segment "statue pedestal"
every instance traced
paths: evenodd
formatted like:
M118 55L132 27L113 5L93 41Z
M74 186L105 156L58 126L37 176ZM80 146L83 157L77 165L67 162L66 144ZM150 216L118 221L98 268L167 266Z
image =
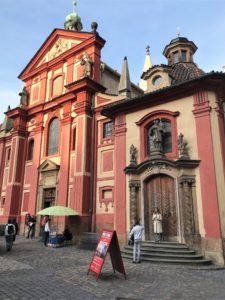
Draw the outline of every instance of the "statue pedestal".
M159 158L164 158L164 154L159 150L154 150L150 152L150 156L151 160L153 158L161 159Z

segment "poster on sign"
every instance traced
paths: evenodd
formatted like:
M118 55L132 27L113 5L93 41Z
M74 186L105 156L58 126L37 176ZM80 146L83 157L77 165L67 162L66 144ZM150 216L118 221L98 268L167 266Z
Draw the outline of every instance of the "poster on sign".
M124 275L126 279L126 275L118 242L116 231L104 230L102 232L95 251L91 262L89 266L88 273L91 271L95 273L97 278L98 279L100 275L104 262L108 252L110 253L110 256L114 272L117 271L123 274L125 274Z

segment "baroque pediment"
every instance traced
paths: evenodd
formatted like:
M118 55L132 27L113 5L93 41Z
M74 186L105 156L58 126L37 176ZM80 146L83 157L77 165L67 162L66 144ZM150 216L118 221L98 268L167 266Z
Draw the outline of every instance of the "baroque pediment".
M38 70L46 65L46 68L50 62L72 48L75 47L87 39L93 34L89 33L85 33L72 31L68 31L60 29L55 29L46 40L24 69L18 77L23 80L25 78L36 69Z
M40 173L41 172L56 171L56 170L58 171L60 167L59 165L52 161L48 159L46 160L40 165L38 169Z

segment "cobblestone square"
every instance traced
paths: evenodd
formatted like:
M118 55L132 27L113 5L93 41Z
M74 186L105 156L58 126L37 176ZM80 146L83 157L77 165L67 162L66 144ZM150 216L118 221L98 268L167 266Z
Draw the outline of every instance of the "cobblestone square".
M92 258L93 251L81 250L76 246L69 246L55 249L46 247L37 239L28 239L18 236L11 252L5 252L5 242L4 237L0 237L0 299L109 299L142 299L166 299L170 300L175 299L216 299L220 300L225 299L225 271L223 268L209 267L202 268L149 264L150 263L132 264L130 261L124 260L125 269L127 274L127 280L125 280L123 275L118 273L113 273L109 255L107 257L98 282L92 274L87 275L88 266Z

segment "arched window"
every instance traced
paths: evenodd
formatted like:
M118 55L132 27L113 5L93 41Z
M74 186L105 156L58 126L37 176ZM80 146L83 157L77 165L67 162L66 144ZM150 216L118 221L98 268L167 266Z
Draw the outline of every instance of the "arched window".
M172 152L172 141L171 126L171 122L168 120L164 120L166 119L160 120L158 118L158 123L155 121L151 122L148 128L148 156L155 147L155 143L157 143L161 144L162 150L163 153L167 153Z
M60 76L56 77L53 81L52 94L53 98L55 96L61 95L62 91L63 81L63 76Z
M28 147L27 160L33 160L33 155L34 145L34 141L32 138L29 142Z
M59 120L56 118L55 118L50 122L48 132L48 140L47 153L48 157L49 155L53 155L57 153L58 153L59 139L59 128L60 130Z
M73 129L72 143L72 150L74 151L76 148L76 128Z

